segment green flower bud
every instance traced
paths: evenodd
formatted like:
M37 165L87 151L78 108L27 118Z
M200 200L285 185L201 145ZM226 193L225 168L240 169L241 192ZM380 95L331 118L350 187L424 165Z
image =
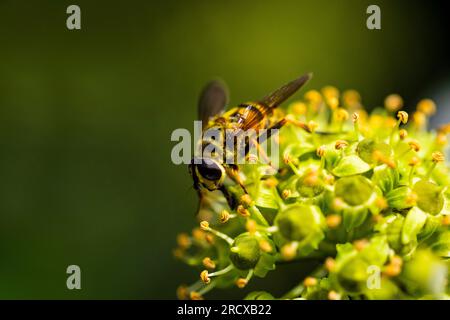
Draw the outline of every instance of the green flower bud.
M312 198L317 196L321 194L325 189L323 180L314 173L307 173L297 180L296 188L300 196L304 198Z
M314 286L307 287L305 292L302 294L302 298L309 300L327 300L328 298L329 292L332 288L330 285L330 281L326 278L320 280L318 284Z
M284 238L291 241L301 241L314 234L320 232L323 225L323 216L319 208L315 206L298 205L294 205L289 207L278 215L274 223L278 226L279 231Z
M336 196L342 198L348 205L354 206L361 205L368 201L371 196L373 191L373 187L371 181L362 176L354 176L352 177L348 177L342 178L337 181L335 185L335 192Z
M387 193L386 197L389 207L394 209L401 210L408 209L412 207L416 204L416 197L411 188L405 186L401 186Z
M401 238L402 244L407 244L414 240L415 242L417 235L425 224L427 219L427 215L423 211L416 207L413 207L408 213L406 217L403 225L402 234Z
M445 264L429 250L418 250L414 255L412 259L404 264L402 272L400 276L400 280L410 294L419 296L429 294L433 294L438 296L444 292L446 279L448 270Z
M435 254L441 257L446 258L450 258L450 231L446 230L438 235L432 245L431 248Z
M429 213L435 215L441 212L444 206L444 199L443 192L444 188L440 187L433 183L425 180L419 180L414 186L413 190L417 197L417 203L418 207L424 211Z
M335 148L334 144L331 146L326 146L325 148L325 152L324 156L327 169L328 168L334 168L339 160L340 156L340 154Z
M341 177L345 177L365 173L371 169L371 167L359 157L355 155L350 155L342 158L332 172L336 176Z
M385 236L377 236L372 239L368 245L364 247L361 251L357 251L354 246L348 243L344 245L337 245L338 254L336 260L336 269L334 273L339 286L349 293L358 293L364 291L367 287L367 282L368 278L371 274L371 267L376 266L380 268L386 261L388 256L389 250L388 244Z
M428 215L427 219L425 223L425 224L421 230L418 235L419 240L424 240L432 236L435 232L441 225L441 220L439 216L436 216Z
M367 217L368 217L369 211L367 208L352 207L348 207L343 210L343 223L345 227L346 231L350 231L351 229L356 228L363 224Z
M373 183L379 187L384 194L389 192L398 186L399 180L399 173L397 169L390 168L386 165L381 165L374 168L374 172L372 178Z
M378 161L373 155L377 153L385 158L390 158L392 151L391 147L387 144L383 142L377 142L372 139L363 139L358 145L356 150L360 158L369 164L377 163Z
M402 255L407 255L411 253L415 248L417 244L416 242L412 241L405 245L402 242L402 232L405 219L402 215L398 215L387 223L386 229L385 231L387 238L388 243L390 247L398 253Z
M381 277L380 282L380 287L371 289L367 288L364 292L368 299L373 300L396 300L401 299L403 295L401 291L397 285L392 281L385 277Z
M274 217L276 213L279 209L279 203L278 205L279 197L276 188L267 186L266 183L260 183L258 190L257 195L254 200L257 207L265 217L266 219L271 220L268 222L272 222Z
M254 268L258 262L260 258L261 254L259 243L256 237L247 233L239 235L235 240L230 250L230 259L235 267L241 270L246 270Z
M285 201L291 203L295 201L300 195L297 190L297 183L299 179L299 177L295 175L294 175L281 182L278 186L279 193L280 193Z
M370 265L365 261L363 259L356 256L356 257L345 262L341 267L338 273L337 278L340 286L345 290L350 293L356 293L361 291L365 287L368 276L368 272L367 271Z

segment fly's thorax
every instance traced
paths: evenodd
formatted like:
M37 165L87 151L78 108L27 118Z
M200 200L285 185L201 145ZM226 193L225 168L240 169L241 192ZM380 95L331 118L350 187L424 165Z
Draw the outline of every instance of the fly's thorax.
M239 105L236 111L232 116L234 120L238 125L238 127L244 130L253 129L261 129L265 127L266 117L271 113L271 109L267 107L262 104L254 102L248 102L243 104Z
M270 123L270 118L273 114L273 110L260 103L250 102L240 105L221 115L212 120L207 127L203 130L198 150L202 152L199 156L215 159L226 164L241 164L248 163L249 159L256 159L258 154L257 145L259 136L263 130L267 128ZM254 154L254 156L249 155Z

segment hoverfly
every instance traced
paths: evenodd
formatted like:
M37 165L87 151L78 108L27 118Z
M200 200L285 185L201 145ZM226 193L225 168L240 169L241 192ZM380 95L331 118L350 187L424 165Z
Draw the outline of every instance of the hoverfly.
M225 112L225 109L228 102L228 91L222 82L215 80L207 84L201 92L198 104L198 115L202 123L204 131L214 129L224 132L227 128L240 132L250 129L256 130L269 129L265 132L271 133L271 129L278 129L292 120L273 116L275 108L290 97L299 89L311 78L311 74L306 74L284 85L262 99L257 101L244 103ZM237 164L227 164L222 157L193 157L189 166L189 171L192 176L194 183L194 187L202 198L201 188L211 191L219 190L223 193L229 205L233 209L236 205L235 200L231 196L226 189L223 184L226 177L230 178L236 183L241 186L244 192L248 193L239 174ZM298 121L292 122L309 133L310 131L309 126ZM204 138L200 142L202 147L215 142ZM219 145L218 148L226 149L226 145ZM220 144L224 144L223 140Z

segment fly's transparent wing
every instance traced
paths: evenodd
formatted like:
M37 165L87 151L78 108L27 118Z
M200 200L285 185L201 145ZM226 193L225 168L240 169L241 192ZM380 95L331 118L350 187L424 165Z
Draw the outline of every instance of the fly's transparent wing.
M210 118L215 116L221 113L225 108L228 103L228 90L226 86L222 81L218 80L213 80L206 85L203 89L200 95L198 105L198 114L199 120L203 121L203 127L207 124Z
M265 97L259 102L270 108L274 108L277 107L291 96L305 84L308 80L312 78L312 73L308 73L286 84Z

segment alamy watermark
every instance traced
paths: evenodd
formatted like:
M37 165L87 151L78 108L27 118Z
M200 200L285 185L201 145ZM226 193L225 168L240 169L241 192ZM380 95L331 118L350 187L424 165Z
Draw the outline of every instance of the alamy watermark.
M66 285L69 290L73 290L75 289L80 290L81 288L81 270L79 266L77 265L69 265L66 270L66 273L69 274L69 275L66 281Z
M369 30L380 30L381 28L381 10L379 6L377 5L369 5L367 8L366 13L369 14L369 15L366 21L366 25Z
M66 23L66 27L70 30L80 30L81 28L81 10L79 6L77 5L71 5L67 7L66 12L66 13L70 15L67 17Z

